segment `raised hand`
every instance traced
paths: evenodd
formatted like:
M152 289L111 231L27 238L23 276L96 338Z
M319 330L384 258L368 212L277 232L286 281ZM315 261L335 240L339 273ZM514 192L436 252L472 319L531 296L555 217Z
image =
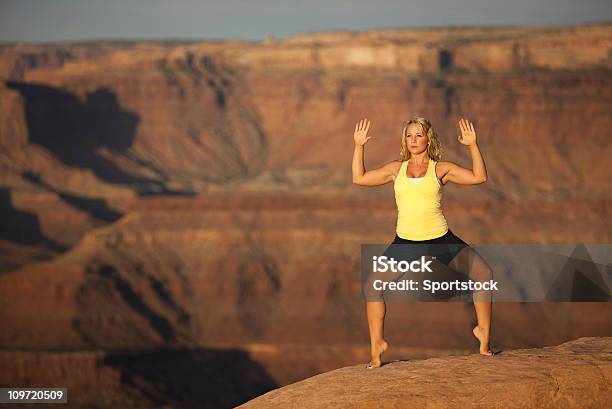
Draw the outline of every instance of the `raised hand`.
M354 134L354 138L355 144L363 146L372 137L368 137L367 134L370 126L370 122L366 118L359 121L356 125Z
M473 124L469 121L465 119L461 118L459 121L459 126L462 134L458 136L459 142L463 144L468 146L476 144L476 135Z

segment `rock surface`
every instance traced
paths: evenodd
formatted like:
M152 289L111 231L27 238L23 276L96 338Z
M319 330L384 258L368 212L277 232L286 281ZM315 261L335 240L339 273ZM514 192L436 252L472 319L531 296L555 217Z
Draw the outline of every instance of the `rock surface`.
M502 352L490 358L475 354L467 356L454 356L416 361L400 361L387 363L373 371L367 370L361 365L340 368L269 392L240 406L244 409L261 408L454 408L612 408L612 338L598 338L592 337L579 339L556 346L537 349L524 349Z

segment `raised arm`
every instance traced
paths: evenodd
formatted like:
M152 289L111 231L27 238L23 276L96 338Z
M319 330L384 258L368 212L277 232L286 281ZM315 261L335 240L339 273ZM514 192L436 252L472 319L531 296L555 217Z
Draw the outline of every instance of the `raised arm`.
M487 179L487 174L485 164L477 144L475 131L472 123L460 118L459 123L461 134L458 138L459 142L469 147L472 160L472 169L466 169L452 162L441 162L437 165L441 168L443 175L441 179L443 184L450 182L467 185L484 183Z
M371 123L367 119L363 119L356 124L354 135L354 140L355 144L352 165L352 180L354 184L366 186L375 186L384 184L393 181L397 172L397 165L398 161L393 161L388 163L377 169L366 171L364 164L364 146L372 137L367 135Z

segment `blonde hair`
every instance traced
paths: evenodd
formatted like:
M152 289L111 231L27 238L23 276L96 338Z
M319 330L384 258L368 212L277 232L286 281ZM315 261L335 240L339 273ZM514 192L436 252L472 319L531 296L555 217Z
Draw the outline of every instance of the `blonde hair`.
M442 155L441 150L441 145L436 132L430 122L426 118L416 116L403 122L401 141L400 161L405 161L410 159L411 155L407 145L406 133L409 125L413 123L420 124L424 133L427 137L428 143L426 151L429 157L430 158L436 161L440 160Z

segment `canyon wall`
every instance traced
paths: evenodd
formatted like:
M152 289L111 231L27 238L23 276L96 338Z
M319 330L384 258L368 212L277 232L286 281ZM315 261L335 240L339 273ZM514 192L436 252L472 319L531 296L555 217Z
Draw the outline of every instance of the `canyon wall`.
M457 121L462 115L474 122L489 178L479 186L445 185L443 208L452 231L469 243L611 243L612 235L610 171L612 115L612 24L569 27L456 28L303 34L265 42L103 42L60 44L5 44L0 47L0 232L0 347L7 349L116 349L166 346L196 348L262 346L279 385L367 357L368 332L359 292L359 255L361 243L389 243L394 237L396 214L392 185L367 188L351 184L352 134L357 120L366 117L372 122L365 160L367 170L399 157L401 122L415 114L429 118L441 138L443 159L470 167L469 151L457 141ZM563 303L495 304L492 343L504 348L552 345L582 336L611 336L610 303ZM423 354L475 348L470 325L475 316L471 304L419 303L392 306L388 314L388 337L395 348L415 348ZM297 373L279 363L290 349ZM331 347L352 353L329 353Z

